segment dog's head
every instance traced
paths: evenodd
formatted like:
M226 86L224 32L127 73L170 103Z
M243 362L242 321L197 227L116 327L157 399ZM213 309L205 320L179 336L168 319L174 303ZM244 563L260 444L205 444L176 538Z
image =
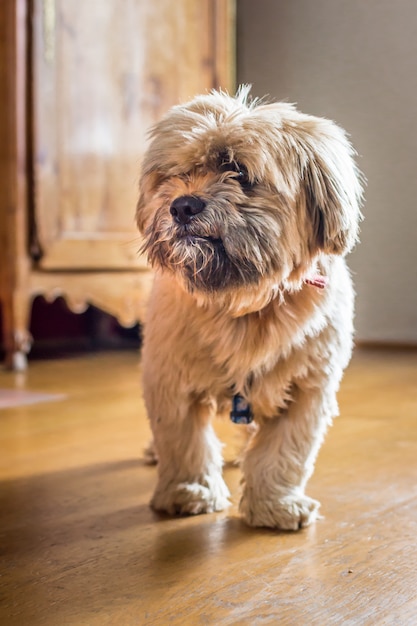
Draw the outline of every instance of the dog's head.
M272 284L299 283L319 254L344 254L351 249L357 238L360 215L361 184L353 158L353 150L342 129L330 121L300 113L292 105L283 103L271 104L248 100L248 88L242 88L234 98L220 91L198 97L185 105L173 107L151 133L152 140L143 161L137 216L137 222L145 240L144 248L152 265L171 271L191 293L217 298L220 294L271 289Z

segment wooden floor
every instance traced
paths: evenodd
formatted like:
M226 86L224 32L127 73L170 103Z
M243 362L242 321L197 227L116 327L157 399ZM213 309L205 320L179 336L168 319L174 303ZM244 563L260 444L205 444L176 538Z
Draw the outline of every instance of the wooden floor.
M416 625L417 616L417 352L357 351L346 375L340 395L341 414L330 431L309 486L309 494L321 500L324 519L296 534L246 529L237 516L239 469L232 464L240 427L227 423L219 425L219 433L227 440L225 478L234 495L234 504L228 512L191 518L171 519L154 514L147 506L156 478L156 469L144 464L142 451L150 436L140 395L138 358L133 353L105 354L67 360L32 363L27 375L0 372L0 386L8 403L28 401L23 405L0 410L0 625L5 626L124 626L182 624L243 625L286 624L299 626L348 625Z

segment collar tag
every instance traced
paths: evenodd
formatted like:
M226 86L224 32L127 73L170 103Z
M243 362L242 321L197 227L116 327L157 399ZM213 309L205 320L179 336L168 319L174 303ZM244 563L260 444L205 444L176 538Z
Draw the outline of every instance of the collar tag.
M240 424L250 424L253 420L253 414L250 405L241 395L237 394L233 396L232 403L232 409L230 413L230 418L233 423Z

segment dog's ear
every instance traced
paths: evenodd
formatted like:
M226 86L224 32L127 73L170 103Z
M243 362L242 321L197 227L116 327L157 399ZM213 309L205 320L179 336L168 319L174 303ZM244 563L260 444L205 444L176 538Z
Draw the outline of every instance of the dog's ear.
M143 185L141 180L139 198L136 207L136 223L139 230L141 234L144 234L145 226L145 212L146 202L145 198L146 196Z
M136 207L136 223L138 228L142 235L143 233L144 235L145 223L145 218L144 214L145 200L144 194L141 189L138 201Z
M143 235L146 228L148 220L150 216L149 204L160 181L160 175L156 170L147 172L144 167L140 178L139 189L139 197L136 208L136 222L139 230Z
M357 240L361 215L360 208L362 196L361 176L354 161L354 151L343 130L331 121L324 119L305 116L304 120L297 124L301 173L302 189L311 224L311 248L334 254L344 254L350 251Z

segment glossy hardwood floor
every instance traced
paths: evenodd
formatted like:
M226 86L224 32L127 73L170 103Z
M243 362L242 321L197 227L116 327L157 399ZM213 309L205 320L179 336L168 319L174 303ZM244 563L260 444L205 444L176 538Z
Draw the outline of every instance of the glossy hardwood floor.
M278 624L303 626L344 625L417 625L417 352L389 352L358 349L344 380L340 395L341 415L330 430L307 491L322 502L323 519L298 534L246 529L237 516L239 469L233 464L240 428L226 422L218 425L219 434L227 441L225 478L234 495L234 505L225 513L177 519L155 515L147 506L156 478L156 469L143 463L143 450L150 436L139 389L139 366L136 354L124 353L89 356L62 361L34 362L26 375L0 372L0 387L4 397L35 403L0 410L0 625L5 626L123 626L179 624L248 625ZM47 394L38 398L26 392Z

